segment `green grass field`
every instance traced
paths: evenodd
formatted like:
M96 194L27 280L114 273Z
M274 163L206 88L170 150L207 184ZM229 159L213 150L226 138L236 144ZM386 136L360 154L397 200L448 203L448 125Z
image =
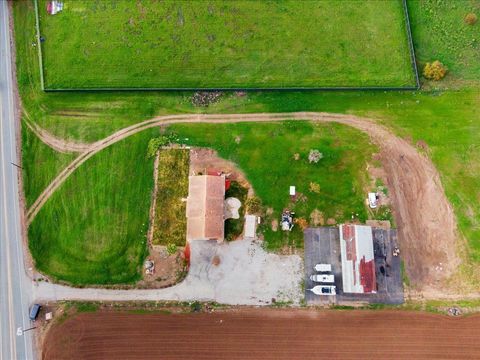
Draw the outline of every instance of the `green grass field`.
M480 80L480 27L478 22L474 26L466 24L463 20L467 13L474 12L480 19L480 0L460 0L448 1L426 0L410 0L408 3L416 49L416 55L422 69L425 62L437 59L444 63L450 70L448 86L452 86L461 79L466 80Z
M130 283L140 278L140 268L147 253L146 236L153 183L153 160L146 157L147 141L159 131L152 129L122 141L108 148L96 155L76 171L59 189L40 212L29 227L29 246L38 269L56 279L79 285L88 284L101 284Z
M457 0L453 2L426 0L409 0L413 35L420 64L438 58L449 66L449 73L444 81L437 83L423 81L428 89L441 88L437 90L413 92L276 92L250 93L246 96L239 97L232 93L226 93L220 102L207 108L194 108L190 101L190 92L113 92L88 94L74 93L45 93L40 91L37 51L31 44L35 37L35 25L33 1L17 1L13 3L14 11L17 58L17 75L24 108L30 119L58 136L80 141L95 141L127 125L141 121L156 115L193 112L229 113L297 111L322 111L357 114L374 118L388 126L398 134L413 141L422 140L428 144L428 153L439 170L447 195L453 205L461 233L466 239L466 246L460 271L476 285L480 282L480 200L480 120L480 72L478 68L478 42L472 45L471 38L478 38L480 23L466 29L462 17L473 10L480 18L480 0ZM49 149L37 152L35 139L23 144L23 163L25 176L37 190L25 189L32 199L64 164L63 158ZM95 214L103 212L101 207L91 203L88 211ZM44 227L42 236L49 237L57 230ZM54 171L45 171L37 164L49 164ZM42 211L49 211L54 202L49 202ZM63 220L65 210L56 207ZM33 252L36 258L43 255Z
M41 34L46 40L42 43L46 89L73 88L213 88L332 87L379 86L404 87L416 85L410 60L404 15L401 0L365 1L344 0L340 1L295 0L273 1L240 0L232 1L225 0L193 1L170 0L162 1L147 0L133 3L127 0L104 1L80 0L65 2L65 10L54 16L46 15L46 0L39 0Z
M23 178L25 197L27 207L31 205L41 193L49 184L53 178L67 166L75 158L75 154L62 154L57 152L41 142L39 138L23 123L22 130L22 152L24 160L22 164L23 170Z
M181 149L159 150L159 162L157 175L158 187L156 199L155 216L152 243L155 245L163 245L174 244L178 246L185 246L186 238L186 202L182 201L182 198L187 198L188 194L189 156L189 151Z
M348 127L336 124L316 124L292 121L274 124L186 125L173 125L169 129L177 134L186 145L215 148L219 155L237 164L243 172L244 171L256 194L262 200L264 207L273 207L273 214L264 221L279 220L283 209L288 208L295 211L297 218L304 217L308 222L313 209L323 212L325 220L332 218L340 222L351 219L352 214L358 214L360 221L365 221L367 217L364 201L365 194L363 190L367 182L366 163L376 148L369 143L368 136ZM268 249L278 249L285 245L295 244L301 247L303 243L303 233L297 225L291 234L280 231L274 232L268 225L265 229L265 244ZM317 149L325 156L316 164L309 164L307 155L311 149ZM297 193L304 195L304 199L291 203L288 190L290 185L295 185ZM320 184L320 192L316 193L309 191L310 182ZM300 154L300 160L294 160L294 153ZM242 140L238 143L234 140L238 137Z

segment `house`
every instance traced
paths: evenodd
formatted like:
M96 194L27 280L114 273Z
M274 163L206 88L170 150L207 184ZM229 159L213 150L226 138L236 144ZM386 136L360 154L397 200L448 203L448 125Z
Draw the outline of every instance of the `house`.
M225 175L201 175L199 176L189 176L189 191L187 201L186 215L187 219L187 241L198 240L216 240L223 243L224 237L224 208L225 186Z

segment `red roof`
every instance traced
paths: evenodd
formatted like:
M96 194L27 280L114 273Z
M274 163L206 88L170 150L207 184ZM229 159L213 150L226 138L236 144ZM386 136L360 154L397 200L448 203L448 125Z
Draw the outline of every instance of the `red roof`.
M361 259L359 269L360 267L360 282L363 287L365 293L370 293L376 291L376 284L375 265L374 260L369 261L365 261L365 256Z

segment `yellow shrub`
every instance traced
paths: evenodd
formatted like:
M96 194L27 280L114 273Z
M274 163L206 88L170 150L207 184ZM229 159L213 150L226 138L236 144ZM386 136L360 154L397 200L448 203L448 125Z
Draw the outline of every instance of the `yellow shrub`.
M439 61L437 60L431 63L426 63L425 68L424 66L423 74L426 79L433 80L437 81L442 79L446 74L447 72L447 68Z
M478 20L477 15L473 13L470 13L466 15L464 19L465 23L469 24L470 25L474 25L477 21Z

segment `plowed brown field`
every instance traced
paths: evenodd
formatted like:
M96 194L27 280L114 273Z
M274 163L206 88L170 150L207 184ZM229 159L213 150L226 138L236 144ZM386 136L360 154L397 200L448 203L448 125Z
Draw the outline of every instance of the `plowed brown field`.
M480 342L478 336L480 329L480 316L454 318L426 313L395 311L363 311L249 310L191 314L138 314L114 312L85 313L72 317L51 329L47 335L42 359L209 359L334 359L480 359Z

